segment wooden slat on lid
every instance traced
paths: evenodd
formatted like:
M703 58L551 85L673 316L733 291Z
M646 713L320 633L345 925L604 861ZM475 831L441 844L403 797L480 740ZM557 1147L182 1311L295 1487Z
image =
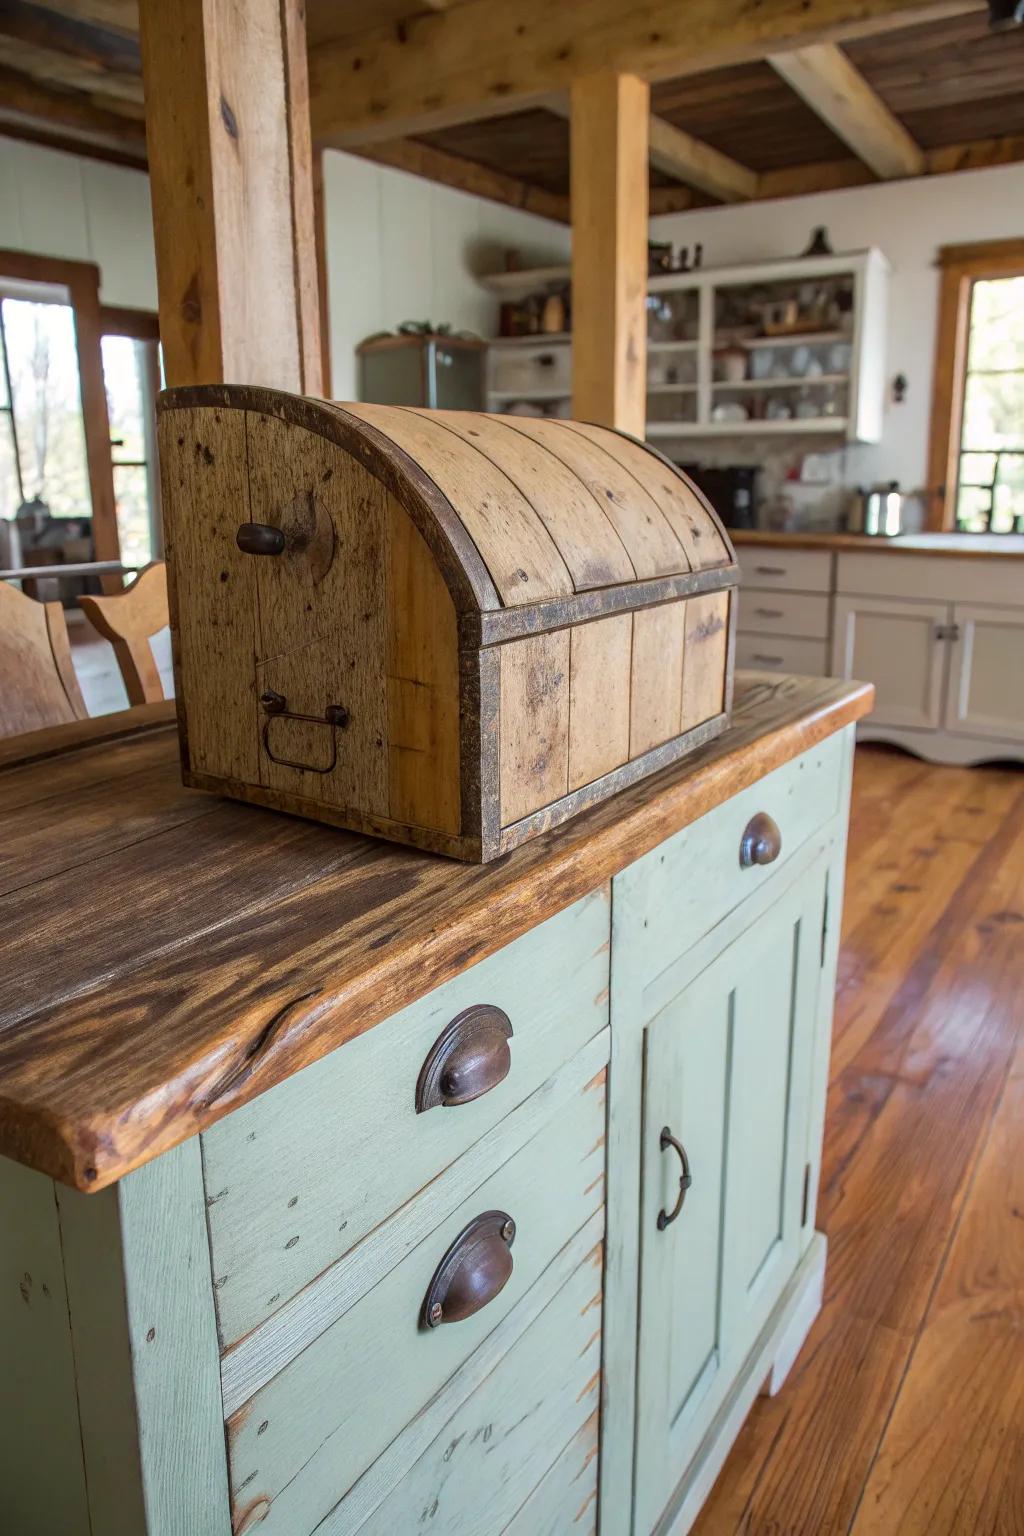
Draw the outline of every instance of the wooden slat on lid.
M504 416L497 419L546 448L579 477L607 516L627 551L638 579L683 573L691 568L684 549L656 502L634 477L625 472L617 460L597 443L569 430L571 424L534 418Z
M559 551L540 518L516 486L484 455L473 450L430 413L423 415L401 407L345 403L343 410L370 423L415 459L446 496L474 542L495 583L504 606L512 606L573 593L573 582Z
M512 481L530 503L554 541L570 573L576 592L635 580L635 570L619 535L584 483L559 458L524 434L514 432L500 419L475 413L452 411L416 412L439 421L489 459Z
M600 445L646 490L666 518L686 552L690 567L697 570L730 562L730 553L716 523L698 497L695 491L656 454L627 436L588 423L573 422L565 424L573 431Z

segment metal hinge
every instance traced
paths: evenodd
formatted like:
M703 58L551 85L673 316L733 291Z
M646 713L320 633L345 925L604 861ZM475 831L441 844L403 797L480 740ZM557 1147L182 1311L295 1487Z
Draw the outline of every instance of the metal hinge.
M801 1228L806 1225L808 1217L809 1196L811 1175L811 1166L808 1162L805 1166L803 1186L802 1205L801 1221L800 1222Z
M950 640L954 642L959 640L960 636L960 626L956 623L945 625L941 624L935 626L935 638L940 641Z

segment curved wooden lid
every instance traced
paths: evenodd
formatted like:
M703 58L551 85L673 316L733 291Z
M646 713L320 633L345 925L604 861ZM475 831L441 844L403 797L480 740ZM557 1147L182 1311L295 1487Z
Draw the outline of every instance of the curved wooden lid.
M334 440L360 460L407 507L440 562L459 611L496 612L643 582L735 568L732 545L716 513L688 477L656 451L621 433L582 422L315 400L255 386L210 385L165 391L158 409L232 407L272 415Z
M646 446L608 428L554 419L349 403L335 407L375 429L415 461L448 502L486 567L502 607L517 606L595 589L729 565L735 559L727 536L710 506L685 474Z

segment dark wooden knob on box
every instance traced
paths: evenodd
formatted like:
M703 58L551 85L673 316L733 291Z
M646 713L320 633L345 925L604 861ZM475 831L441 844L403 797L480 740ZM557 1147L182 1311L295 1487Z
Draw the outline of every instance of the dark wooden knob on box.
M491 1210L480 1214L464 1228L444 1255L431 1280L423 1305L423 1322L429 1327L464 1320L479 1311L498 1295L511 1276L513 1265L511 1249L516 1233L515 1221L505 1211Z
M741 838L739 860L742 868L749 868L758 865L766 865L772 862L778 857L781 850L781 833L777 824L771 816L766 813L757 813L748 823Z
M419 1074L416 1092L416 1112L420 1113L437 1106L455 1106L471 1102L495 1087L507 1076L511 1066L509 1042L513 1033L510 1020L503 1010L493 1005L478 1004L465 1010L450 1021L429 1051Z
M693 1183L687 1154L684 1146L672 1133L670 1127L664 1126L661 1131L659 1145L662 1152L671 1148L680 1159L681 1167L677 1199L671 1212L666 1212L663 1208L659 1213L657 1219L657 1229L662 1231L674 1222L681 1212L687 1192Z
M248 554L264 556L280 555L285 549L285 535L282 529L274 526L256 523L244 523L238 529L236 535L236 544L241 551Z

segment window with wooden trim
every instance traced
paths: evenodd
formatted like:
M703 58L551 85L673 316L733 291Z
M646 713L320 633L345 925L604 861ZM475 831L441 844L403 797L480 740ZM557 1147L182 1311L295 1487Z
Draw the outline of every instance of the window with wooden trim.
M997 533L1024 532L1024 239L943 248L940 252L941 284L930 447L930 522L934 528Z
M157 317L150 312L104 308L101 312L101 350L110 429L112 467L118 534L122 561L128 566L141 566L163 555L156 453L156 397L163 383Z

